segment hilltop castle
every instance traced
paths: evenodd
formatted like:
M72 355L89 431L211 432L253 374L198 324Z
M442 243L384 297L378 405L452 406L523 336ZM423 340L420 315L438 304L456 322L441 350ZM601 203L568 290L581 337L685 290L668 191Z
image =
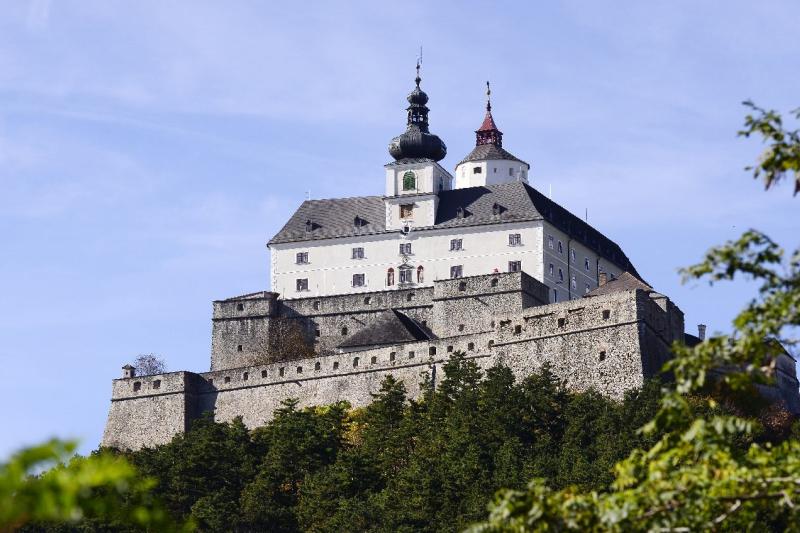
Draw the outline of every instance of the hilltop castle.
M493 118L488 86L485 118L476 133L476 147L458 163L452 175L438 163L446 156L446 144L429 130L427 94L420 89L419 66L415 86L408 96L407 130L389 143L392 161L385 166L385 195L305 201L270 242L272 292L259 292L213 302L211 372L176 372L140 377L130 365L113 384L111 407L102 445L133 449L167 442L206 410L222 422L240 415L250 428L265 424L284 398L299 398L301 407L347 400L356 406L366 404L388 373L404 381L411 395L417 393L424 372L435 380L437 368L455 351L461 351L484 367L503 363L522 378L546 363L575 391L593 388L617 399L655 373L668 357L671 343L685 340L683 314L675 304L644 282L619 245L530 186L530 165L503 148L503 136Z

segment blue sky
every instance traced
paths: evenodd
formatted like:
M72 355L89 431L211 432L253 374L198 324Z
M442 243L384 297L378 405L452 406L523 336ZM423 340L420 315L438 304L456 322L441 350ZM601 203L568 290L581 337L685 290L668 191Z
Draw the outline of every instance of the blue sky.
M759 143L735 137L745 114L740 102L746 98L783 111L799 107L800 5L796 2L420 2L382 3L282 2L60 1L5 2L0 9L0 393L4 426L0 434L0 454L53 435L81 439L83 452L97 447L108 410L111 380L138 352L162 353L171 369L209 369L211 300L269 287L266 243L309 192L315 198L381 194L387 142L404 129L404 97L411 88L418 46L424 45L423 86L430 96L431 129L448 143L448 169L469 151L482 118L485 80L492 80L494 115L510 152L532 163L533 184L579 215L588 207L589 221L620 244L645 278L684 309L689 332L701 321L712 331L727 331L734 312L754 294L752 286L681 285L677 269L700 259L707 248L755 226L788 246L798 245L798 203L786 185L768 194L742 170L760 151Z

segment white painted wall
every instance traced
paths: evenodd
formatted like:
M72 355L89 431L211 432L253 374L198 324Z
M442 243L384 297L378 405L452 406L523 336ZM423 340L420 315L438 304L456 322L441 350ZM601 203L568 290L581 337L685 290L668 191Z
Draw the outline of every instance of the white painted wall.
M433 226L435 224L436 210L438 206L438 195L432 194L419 194L415 195L407 195L391 197L385 199L386 214L386 228L389 230L401 230L405 227L416 228ZM401 205L411 205L413 208L411 217L401 218Z
M488 225L464 228L414 230L406 236L399 232L377 235L271 245L272 290L281 294L282 298L292 298L385 290L399 287L399 268L404 259L399 252L399 243L412 243L412 253L407 259L407 264L415 269L421 265L424 269L424 282L421 286L432 286L434 280L450 278L450 266L462 265L464 276L492 273L496 269L501 272L507 272L509 261L521 261L523 271L541 281L544 275L542 221L522 223ZM365 287L352 288L353 274L365 274ZM309 292L296 292L297 278L308 278ZM395 286L386 286L386 272L391 267L395 269ZM521 246L510 246L508 236L512 233L521 233ZM308 252L309 264L296 265L297 252ZM462 251L450 251L450 240L462 238ZM353 247L364 247L364 259L352 259Z
M528 182L528 165L517 161L505 160L488 160L484 161L475 161L463 163L456 167L455 184L456 189L464 188L497 184L519 181ZM480 168L480 173L475 173L476 168Z
M598 269L607 273L610 278L619 276L621 269L616 265L596 254L574 239L570 240L568 236L547 222L543 222L543 280L550 288L550 300L554 301L553 289L558 290L558 301L564 301L570 298L574 299L582 297L587 292L586 285L591 290L597 287ZM564 280L560 283L559 268L563 273ZM553 264L553 276L549 272L549 264ZM553 236L553 245L550 249L549 236ZM589 269L585 269L585 261L589 258ZM573 289L571 279L575 276L575 288ZM575 256L573 261L570 250L575 250ZM559 241L562 246L562 252L559 252Z
M452 176L442 166L435 162L426 162L428 163L393 164L385 166L386 172L386 196L400 196L408 194L433 193L443 190L450 190L452 186ZM409 171L414 172L416 179L416 188L412 190L403 190L403 175Z

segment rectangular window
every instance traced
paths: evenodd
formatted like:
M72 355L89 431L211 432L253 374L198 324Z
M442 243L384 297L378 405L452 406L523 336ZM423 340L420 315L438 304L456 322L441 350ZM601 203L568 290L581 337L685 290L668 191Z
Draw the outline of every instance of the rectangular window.
M400 269L400 283L413 283L413 269L409 268Z
M362 247L354 247L356 248L352 248L352 259L363 259L364 257L364 248Z
M363 274L354 274L352 278L352 286L355 287L363 287L365 284L365 274L361 273Z
M399 246L399 253L402 255L411 255L411 243L401 243Z
M575 278L574 274L571 279L571 288L574 290L578 289L577 288L576 276Z
M513 168L509 168L509 173L508 171L509 176L513 176L514 170Z
M571 262L573 262L573 264L576 260L576 256L575 251L576 250L572 249L570 251L571 258Z
M411 218L413 214L413 204L401 204L400 207L400 218L403 219Z
M553 263L550 263L549 266L549 274L551 277L554 276L554 267Z
M554 288L553 291L553 302L558 302L558 293L557 289Z
M481 174L482 172L482 168L478 166L474 167L473 168L473 173L476 174Z
M555 248L554 247L554 238L552 235L548 235L548 247L551 249Z
M296 290L299 292L304 291L308 291L308 279L306 278L299 278L301 279L296 279Z
M588 271L589 271L590 267L590 262L588 257L586 257L585 260L585 270Z
M452 239L450 242L450 250L453 251L457 251L462 250L462 239Z
M563 248L562 241L559 240L558 243L558 250L559 254L563 254Z
M512 246L519 246L522 244L521 241L521 234L517 233L513 234L509 234L508 238L509 240L509 245Z
M590 286L587 282L585 285L585 294L588 294L590 291Z
M510 261L508 264L508 272L517 272L521 271L521 261Z
M450 277L454 279L457 278L461 278L463 275L463 270L462 265L458 265L454 266L451 266L450 273Z
M300 252L296 254L296 263L299 264L308 264L308 252Z

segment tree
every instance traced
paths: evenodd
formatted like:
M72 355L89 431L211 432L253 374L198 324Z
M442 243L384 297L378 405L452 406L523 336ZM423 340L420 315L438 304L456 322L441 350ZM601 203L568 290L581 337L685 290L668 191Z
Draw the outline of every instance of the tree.
M298 319L280 317L269 319L269 326L268 333L259 335L254 342L254 352L249 364L256 365L269 364L282 361L288 361L314 357L315 353L313 343L309 341L303 323Z
M150 353L146 354L139 354L132 364L136 371L137 375L148 375L161 374L166 372L167 368L165 360L160 356L154 353Z
M149 493L154 483L151 479L138 476L136 470L123 458L107 453L99 453L86 457L73 456L75 443L53 440L46 443L25 449L13 455L8 462L0 464L0 531L14 531L31 524L43 525L57 523L75 524L80 521L99 519L119 526L134 526L152 528L162 531L170 531L178 529L160 505Z
M473 532L506 531L678 531L711 530L743 531L755 528L800 531L800 442L795 438L780 440L760 438L761 429L756 421L720 409L721 403L731 407L733 413L747 413L748 403L759 397L755 385L775 383L776 362L786 346L796 346L800 314L800 248L789 255L767 236L752 229L736 240L710 250L702 262L683 271L685 279L707 279L711 284L744 276L761 283L757 296L735 317L733 334L709 338L692 349L677 343L673 348L675 356L664 368L674 376L674 383L663 388L658 412L641 430L642 436L656 441L649 447L637 448L615 466L615 478L607 489L586 491L572 485L556 491L543 479L533 479L525 490L507 490L499 492L490 507L490 519L469 529ZM759 115L747 117L745 136L759 132L770 145L752 170L757 178L762 173L768 189L790 172L795 172L795 195L800 187L800 138L797 131L784 131L780 116L747 103Z
M762 140L769 145L762 153L757 164L746 169L753 171L754 178L763 177L766 190L776 184L790 174L794 174L794 194L800 193L800 130L789 130L784 127L781 115L775 111L762 109L749 100L743 104L751 109L754 114L748 114L745 119L745 128L738 133L742 136L749 137L754 134L761 135ZM800 120L800 107L790 112L796 119Z

